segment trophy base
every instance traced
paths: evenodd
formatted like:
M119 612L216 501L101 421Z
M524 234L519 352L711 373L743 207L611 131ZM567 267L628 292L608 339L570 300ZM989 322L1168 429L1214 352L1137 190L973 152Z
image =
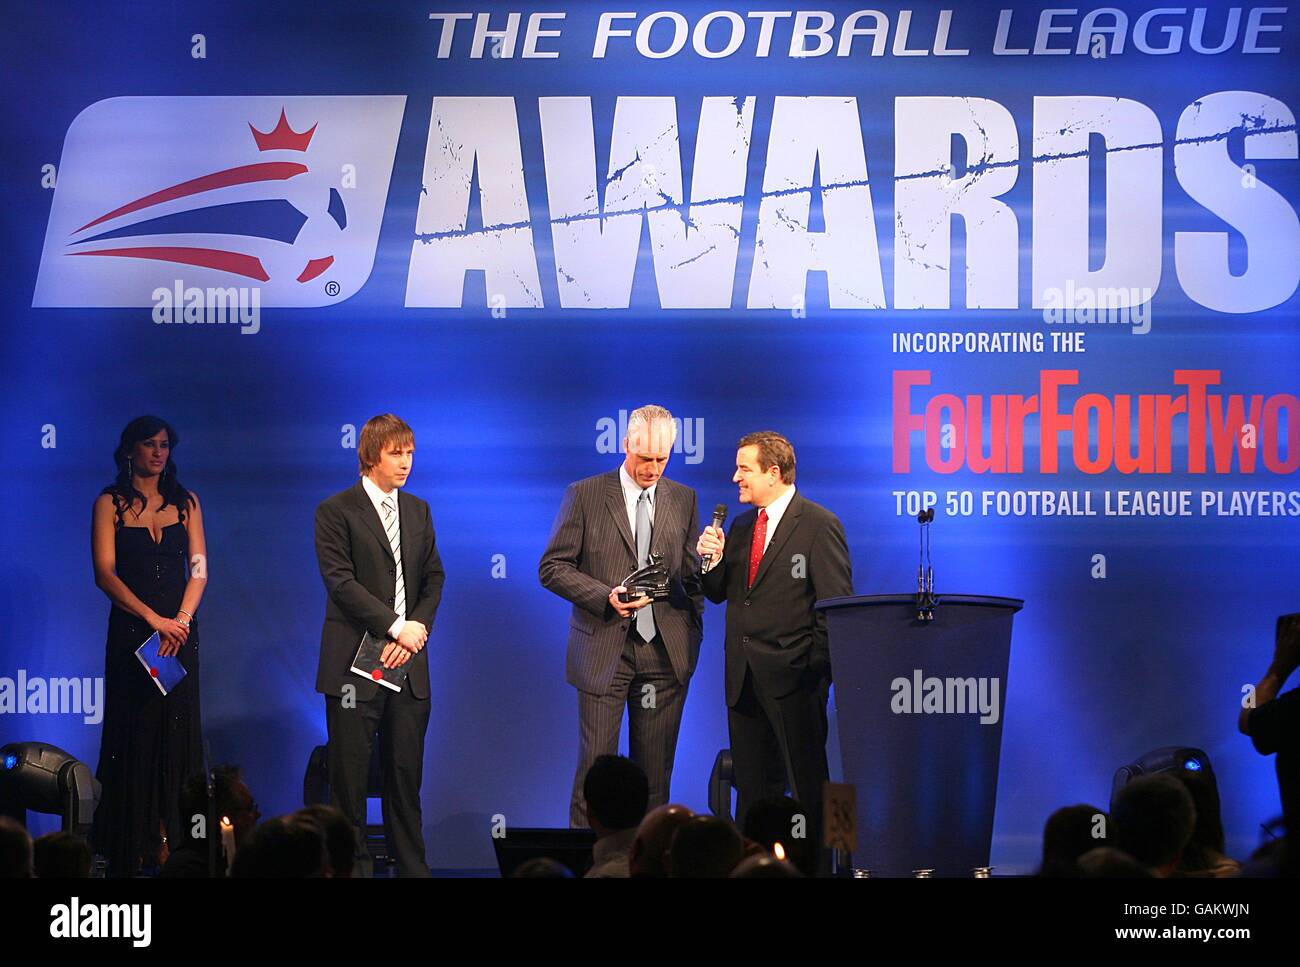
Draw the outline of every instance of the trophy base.
M638 588L634 587L618 594L618 600L623 603L629 603L639 600L643 597L649 597L654 601L666 599L669 595L667 589L653 588Z

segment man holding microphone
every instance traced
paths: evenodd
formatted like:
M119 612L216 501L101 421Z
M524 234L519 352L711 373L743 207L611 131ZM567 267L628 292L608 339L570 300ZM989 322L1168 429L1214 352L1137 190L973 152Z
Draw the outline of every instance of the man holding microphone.
M737 517L727 538L718 527L707 527L697 541L697 551L704 562L703 590L711 602L726 603L725 670L729 736L738 798L737 823L743 828L747 811L756 800L790 793L807 811L807 833L820 848L823 784L829 777L826 755L827 705L831 674L825 616L812 608L816 600L853 594L851 564L842 523L833 513L795 492L795 450L785 437L769 430L747 434L739 441L733 482L739 486L739 500L755 508Z

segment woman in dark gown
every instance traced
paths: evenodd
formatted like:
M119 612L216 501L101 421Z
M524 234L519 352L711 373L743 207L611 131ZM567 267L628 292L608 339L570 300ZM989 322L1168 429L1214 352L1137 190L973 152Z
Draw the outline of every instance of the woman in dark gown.
M136 419L124 429L115 457L118 475L94 503L91 543L97 584L111 600L105 662L105 711L97 776L103 787L92 836L96 849L106 858L109 876L130 876L154 871L166 857L168 840L182 843L179 795L184 779L202 769L197 608L206 583L206 553L199 500L179 483L171 456L178 436L162 419L147 416ZM155 630L161 638L160 655L177 654L188 675L165 697L134 653Z

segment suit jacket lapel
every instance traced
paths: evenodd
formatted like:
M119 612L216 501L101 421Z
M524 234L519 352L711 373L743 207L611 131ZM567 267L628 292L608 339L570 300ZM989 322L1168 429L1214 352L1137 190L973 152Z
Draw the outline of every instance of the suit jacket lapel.
M624 498L619 472L616 470L607 476L606 495L606 505L614 520L615 524L627 547L635 559L635 544L628 520L626 504Z
M653 525L652 529L651 552L660 554L666 559L670 556L665 550L663 544L667 537L660 535L668 535L676 532L673 525L677 512L677 505L671 496L676 488L665 487L662 477L656 489Z
M354 487L355 499L359 514L367 527L377 539L385 554L393 561L393 556L387 535L380 521L379 515L360 481Z
M797 526L798 520L801 514L801 497L796 491L780 520L772 536L760 562L753 586L758 585L772 565L772 561L779 556L781 550Z

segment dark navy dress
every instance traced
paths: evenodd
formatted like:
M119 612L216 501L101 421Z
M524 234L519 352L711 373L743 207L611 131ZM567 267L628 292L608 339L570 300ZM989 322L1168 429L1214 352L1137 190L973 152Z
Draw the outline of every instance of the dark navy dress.
M160 819L173 846L184 843L178 798L185 778L203 769L199 692L198 619L192 621L188 638L178 655L188 675L164 697L134 653L153 632L145 622L115 606L110 612L105 661L105 711L97 776L103 787L100 805L96 811L93 838L96 849L106 857L109 876L130 876L159 866ZM169 618L177 614L188 578L188 535L183 522L166 526L156 544L148 527L120 526L115 534L116 574L132 592L157 613Z

